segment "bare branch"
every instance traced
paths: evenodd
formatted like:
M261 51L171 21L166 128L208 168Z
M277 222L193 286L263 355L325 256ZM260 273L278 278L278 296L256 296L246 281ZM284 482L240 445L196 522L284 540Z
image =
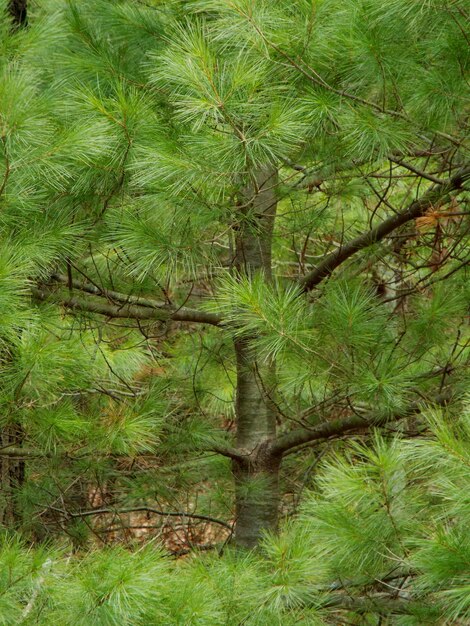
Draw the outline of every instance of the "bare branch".
M436 177L421 170L417 168L413 165L409 163L405 162L397 157L389 156L388 160L414 173L420 177L431 181L438 185L446 184L446 181Z
M300 280L300 285L303 291L309 291L319 284L324 279L332 274L334 270L355 253L380 241L392 232L404 224L425 214L428 209L442 205L448 198L450 192L462 190L466 181L470 179L470 167L466 167L459 170L456 175L444 184L437 184L432 187L420 198L416 200L404 211L391 216L373 228L345 244L323 258L319 265Z
M226 522L217 518L205 515L185 512L164 511L146 506L139 506L120 509L104 508L78 512L76 513L64 512L68 518L81 518L104 514L114 514L116 515L135 512L146 512L165 517L176 517L202 520L220 525L232 531L232 526Z

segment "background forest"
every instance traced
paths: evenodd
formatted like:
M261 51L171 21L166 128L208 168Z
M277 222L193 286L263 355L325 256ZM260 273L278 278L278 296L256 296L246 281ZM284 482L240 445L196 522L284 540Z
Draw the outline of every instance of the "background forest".
M470 623L470 335L469 84L470 4L459 0L0 0L0 625L117 626L198 625L464 625Z

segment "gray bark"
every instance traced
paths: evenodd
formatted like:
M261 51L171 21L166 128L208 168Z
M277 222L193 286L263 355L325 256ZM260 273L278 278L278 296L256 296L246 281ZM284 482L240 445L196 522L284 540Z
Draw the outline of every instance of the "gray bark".
M275 387L275 364L261 359L254 344L255 337L246 336L235 341L237 372L236 414L237 422L237 448L242 457L232 460L236 491L236 512L235 541L238 545L249 548L256 546L264 530L274 530L277 525L279 498L278 485L280 458L274 458L269 452L270 443L276 436L276 418L272 400ZM262 271L266 280L271 281L271 256L272 238L276 209L276 194L277 172L272 168L262 168L255 173L252 183L244 189L240 199L239 220L236 237L235 266L238 274L251 276Z

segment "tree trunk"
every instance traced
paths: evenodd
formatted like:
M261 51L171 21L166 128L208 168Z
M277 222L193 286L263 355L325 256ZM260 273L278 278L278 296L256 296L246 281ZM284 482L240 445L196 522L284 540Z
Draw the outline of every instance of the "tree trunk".
M27 0L10 0L8 8L9 8L9 12L13 20L13 24L15 28L19 28L27 26Z
M269 451L269 443L259 445L246 461L234 461L233 473L235 478L236 500L235 544L245 548L255 548L266 531L275 531L278 525L279 503L279 473L281 457L271 455Z
M23 486L25 478L25 463L23 459L16 459L5 456L0 458L0 490L1 494L0 503L0 523L8 528L16 528L21 524L22 518L22 513L21 508L18 504L16 491ZM20 425L14 424L9 424L3 428L0 437L3 447L12 446L21 447L23 439L23 430Z
M276 432L276 417L272 400L275 389L275 364L259 358L253 337L247 336L235 341L237 373L236 415L237 425L237 447L244 460L234 460L233 464L236 492L236 512L235 541L238 545L249 548L256 546L264 530L273 530L277 528L279 497L278 485L280 458L273 458L269 452L269 443L274 439ZM277 173L274 168L264 168L256 172L252 184L245 188L241 198L240 219L236 239L235 265L239 275L252 276L261 271L267 281L271 281L271 258L272 238L276 209L276 193Z

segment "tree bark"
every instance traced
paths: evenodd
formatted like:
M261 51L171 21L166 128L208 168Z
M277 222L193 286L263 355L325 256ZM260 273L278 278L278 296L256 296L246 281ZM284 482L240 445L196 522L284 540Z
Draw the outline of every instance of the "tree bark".
M272 400L275 387L275 364L261 359L257 351L254 335L235 340L237 374L236 415L237 429L237 448L242 457L233 460L236 496L235 544L248 548L255 547L265 530L273 530L277 527L279 500L279 475L280 457L274 457L269 453L270 443L276 436L276 418ZM267 281L271 281L271 248L276 209L276 193L277 173L274 168L262 168L255 173L251 184L244 189L241 195L240 218L236 233L235 267L238 275L252 276L261 271Z
M279 490L279 474L281 457L272 455L269 449L269 444L261 444L246 460L233 462L233 473L235 481L236 498L235 543L239 546L250 549L256 547L265 532L277 530L278 522L280 497Z
M0 459L0 489L1 493L0 504L0 523L9 529L18 528L22 520L22 513L21 508L18 504L17 495L16 491L23 486L25 478L25 461L21 458L13 458L2 456ZM10 424L2 428L0 439L3 447L7 447L13 445L17 447L21 446L24 434L21 426L17 424Z
M27 18L27 0L10 0L8 8L11 16L13 20L13 24L14 28L21 28L27 26L28 19Z

